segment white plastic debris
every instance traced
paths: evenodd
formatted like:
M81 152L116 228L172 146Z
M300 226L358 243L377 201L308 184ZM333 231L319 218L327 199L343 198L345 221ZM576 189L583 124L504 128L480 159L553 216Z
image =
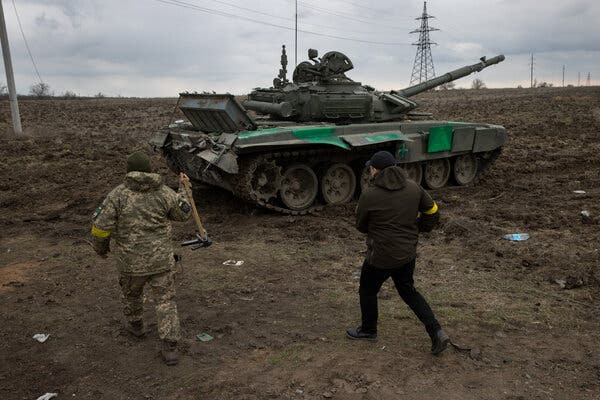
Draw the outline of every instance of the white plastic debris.
M58 393L47 393L37 398L37 400L48 400L53 398L58 397Z
M580 213L582 223L587 224L595 224L596 222L591 213L587 210L582 210Z
M556 278L555 283L558 284L561 289L565 289L566 287L566 280L562 279L557 279Z
M586 194L586 191L582 190L574 190L573 193L576 194Z
M225 260L227 261L223 262L223 265L232 266L240 266L244 264L244 261L242 260L235 260L229 259L231 260Z
M197 335L196 334L196 339L199 341L204 342L208 342L214 339L213 336L212 336L207 333L204 333L204 332Z
M43 343L51 336L48 334L43 334L39 333L34 335L33 334L33 339L37 340L39 343Z

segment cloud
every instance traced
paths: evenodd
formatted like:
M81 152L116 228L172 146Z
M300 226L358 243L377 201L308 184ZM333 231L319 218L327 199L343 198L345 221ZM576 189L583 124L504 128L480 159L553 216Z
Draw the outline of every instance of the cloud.
M22 0L17 3L24 30L42 76L58 94L68 89L83 94L102 93L141 96L174 96L181 90L213 90L221 92L244 93L258 86L269 86L278 72L281 44L287 44L290 76L294 59L294 31L268 25L294 26L294 2L286 0L265 0L250 3L239 0L222 0L235 6L204 0L180 0L174 1L104 0ZM489 86L514 86L528 78L529 53L536 53L536 69L540 80L559 82L562 65L566 63L568 71L592 72L592 77L599 76L600 54L600 3L592 0L570 2L547 0L542 7L534 0L452 1L430 0L428 6L429 12L437 17L430 24L442 30L431 32L432 40L439 44L432 49L437 74L476 62L482 56L507 55L507 61L480 73ZM353 60L355 67L349 74L352 78L382 89L400 88L408 85L416 50L411 44L418 36L408 34L421 22L414 19L422 10L422 0L410 0L399 4L397 0L382 0L364 3L333 0L320 3L308 0L299 2L299 24L301 29L322 34L382 43L399 43L399 45L372 44L302 33L298 37L298 62L305 60L307 48L317 48L321 54L331 50L343 51ZM19 92L26 93L35 76L11 8L6 7L6 15ZM219 11L238 15L248 19L218 16ZM249 12L241 8L251 8L274 17ZM208 12L202 12L194 7L203 7Z

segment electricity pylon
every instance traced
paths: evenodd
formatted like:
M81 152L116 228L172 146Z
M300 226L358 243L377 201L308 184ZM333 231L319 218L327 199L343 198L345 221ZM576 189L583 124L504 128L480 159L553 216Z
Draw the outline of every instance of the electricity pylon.
M419 33L419 39L417 43L413 43L413 45L417 46L417 51L410 81L410 86L414 83L419 83L435 77L435 72L431 52L431 45L435 45L438 44L430 40L429 32L440 30L429 26L429 19L435 18L427 13L426 1L425 0L422 15L415 20L421 20L421 24L420 28L412 31L409 33Z

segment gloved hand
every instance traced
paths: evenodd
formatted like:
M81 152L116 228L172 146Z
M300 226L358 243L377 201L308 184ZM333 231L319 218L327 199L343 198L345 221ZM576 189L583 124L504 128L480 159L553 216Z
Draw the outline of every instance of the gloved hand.
M421 213L421 214L417 221L418 228L420 232L428 232L432 231L434 227L438 224L440 216L439 217L439 212L432 214L427 214Z
M107 258L108 256L108 252L110 252L110 239L108 238L101 238L93 237L93 246L94 250L99 256L103 258Z

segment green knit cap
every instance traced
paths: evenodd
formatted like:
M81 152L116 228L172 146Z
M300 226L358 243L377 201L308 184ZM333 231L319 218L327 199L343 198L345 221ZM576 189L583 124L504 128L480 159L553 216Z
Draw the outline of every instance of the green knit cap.
M151 173L151 164L150 159L144 152L138 151L129 155L127 159L127 172L137 171L142 172Z

